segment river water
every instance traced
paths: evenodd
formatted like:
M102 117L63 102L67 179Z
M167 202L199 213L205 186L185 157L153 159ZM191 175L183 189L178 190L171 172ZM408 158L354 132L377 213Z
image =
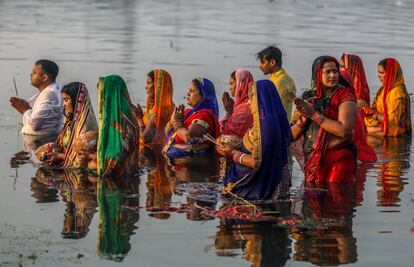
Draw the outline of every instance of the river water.
M368 139L380 157L376 164L360 164L358 171L359 183L355 186L331 185L321 191L306 191L295 208L289 203L274 203L273 209L290 214L307 223L307 228L284 226L269 222L257 223L205 218L195 206L218 208L221 204L214 193L217 177L212 160L170 169L158 153L146 152L140 176L99 183L85 174L43 169L24 154L19 154L27 142L19 133L21 117L9 104L8 98L16 93L12 82L15 77L20 97L28 98L36 92L30 85L29 78L33 62L41 58L51 58L60 65L59 84L82 80L88 86L96 111L97 103L96 85L98 77L117 73L126 80L132 100L144 104L146 73L155 68L165 68L173 77L175 103L183 103L187 86L194 77L203 76L213 80L219 96L227 89L228 75L239 66L250 70L256 79L265 78L258 69L255 54L268 45L275 44L282 49L284 67L294 79L299 91L309 85L311 65L315 57L326 54L338 57L344 52L356 53L363 59L372 95L381 84L376 76L376 63L384 57L397 57L403 69L408 90L412 93L414 85L414 21L414 1L374 0L359 1L321 0L273 0L204 1L192 0L53 1L49 0L11 1L0 0L0 83L2 88L0 106L0 202L0 266L74 266L117 266L121 260L124 266L297 266L351 264L357 266L414 266L414 209L413 170L410 162L412 147L411 139L399 138L385 140ZM295 162L293 179L294 191L304 178Z

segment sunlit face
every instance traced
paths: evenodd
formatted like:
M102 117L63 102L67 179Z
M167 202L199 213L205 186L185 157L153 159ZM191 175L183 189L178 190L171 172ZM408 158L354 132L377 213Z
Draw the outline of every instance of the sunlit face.
M44 82L48 80L47 74L43 71L42 66L39 64L35 65L34 66L31 73L31 83L34 87L38 87L40 85Z
M62 95L64 110L66 115L74 114L72 113L74 112L71 98L67 93L63 92L62 91Z
M187 104L193 107L197 106L203 99L203 96L200 91L197 87L192 81L187 92Z
M260 70L264 73L262 74L268 75L266 74L271 74L271 72L274 67L276 63L276 61L272 59L270 60L265 59L261 59L259 65Z
M154 96L155 91L154 88L154 83L153 79L149 76L147 76L146 85L146 87L145 87L148 97L149 97L153 98Z
M385 70L383 66L382 65L378 65L378 77L382 84L382 85L384 84L385 76Z
M336 62L330 61L332 62L327 62L323 65L322 72L322 84L324 88L333 88L337 86L338 84L339 72L336 64L334 63Z
M234 79L230 76L229 83L229 90L231 94L234 98L235 95L236 87L236 80Z

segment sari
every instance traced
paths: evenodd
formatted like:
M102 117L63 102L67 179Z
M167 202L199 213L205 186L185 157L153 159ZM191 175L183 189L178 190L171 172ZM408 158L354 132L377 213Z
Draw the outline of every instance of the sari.
M73 99L74 104L74 112L72 118L66 117L64 126L57 138L55 144L59 149L65 153L65 157L61 164L62 167L80 167L80 163L76 160L78 157L78 151L74 150L76 140L84 133L89 131L98 132L98 126L91 103L87 88L84 83L78 83L79 87L76 94Z
M321 127L319 127L312 121L303 134L305 138L303 145L303 149L305 154L305 178L307 183L338 182L351 182L355 181L356 165L356 153L355 145L351 137L335 147L329 148L331 134L326 131ZM323 97L322 86L322 71L323 65L327 62L335 62L339 70L339 63L335 58L327 56L323 56L315 59L312 69L312 80L313 88L303 94L303 98L314 104L315 109L329 119L338 120L339 106L343 103L349 101L356 102L355 96L352 88L343 86L346 82L341 75L339 78L339 86L334 89L330 97ZM316 138L308 131L312 126L315 130ZM309 142L313 137L315 140L309 152Z
M251 82L253 82L253 78L252 74L248 71L243 69L237 69L235 74L236 78L236 86L235 93L234 106L233 113L228 117L224 118L221 122L221 134L228 134L236 136L241 139L247 131L253 124L253 119L248 104L248 87Z
M404 134L410 136L412 132L410 98L406 88L402 70L397 60L392 58L387 58L386 61L385 76L383 86L378 91L370 108L365 108L365 125L368 127L381 127L385 136L396 136ZM378 113L383 115L383 122L378 121L372 117L372 113Z
M360 57L356 55L348 54L343 53L342 58L344 64L344 68L346 73L348 73L351 79L351 83L355 90L356 100L364 100L368 105L370 102L370 90L367 81L362 61ZM340 73L343 75L343 72Z
M114 172L120 175L128 174L135 170L138 166L139 156L138 158L139 146L139 131L137 126L137 122L126 85L123 79L117 75L106 76L99 78L98 87L99 130L99 134L97 150L97 167L99 176L106 176Z
M261 80L252 84L249 90L249 94L251 110L253 117L253 125L243 138L243 143L240 149L243 152L251 155L255 162L255 168L251 168L234 162L229 163L228 169L224 178L225 191L230 191L240 197L255 200L272 198L278 186L282 179L282 172L287 160L291 137L291 132L286 112L282 104L281 100L273 83L268 80Z
M209 134L215 138L219 135L219 126L218 117L219 113L217 100L213 83L205 78L197 78L200 84L200 90L203 97L200 103L191 109L186 109L184 113L184 126L188 129L191 124L195 123L205 128ZM190 157L196 155L204 155L209 152L210 149L200 151L192 149L192 146L204 144L211 144L210 142L204 139L204 137L190 138L186 144L172 129L168 133L169 140L163 150L164 155L166 155L171 159ZM176 147L174 146L175 144L186 145L185 149Z
M363 65L361 59L357 55L343 54L342 57L344 64L345 71L341 71L341 76L345 78L349 83L354 90L355 95L357 100L362 100L369 104L370 95L368 86ZM360 108L357 115L354 128L353 135L353 139L357 147L358 151L357 159L362 162L377 162L377 157L374 150L368 145L367 140L367 133L365 128L364 119L364 111Z
M151 144L162 144L166 137L164 131L165 127L171 116L174 110L175 106L172 98L173 96L173 89L172 80L170 75L167 71L160 69L154 69L154 98L148 97L146 101L146 109L144 110L143 117L144 125L147 126L151 117L155 115L155 120L156 132ZM143 143L142 137L140 142Z

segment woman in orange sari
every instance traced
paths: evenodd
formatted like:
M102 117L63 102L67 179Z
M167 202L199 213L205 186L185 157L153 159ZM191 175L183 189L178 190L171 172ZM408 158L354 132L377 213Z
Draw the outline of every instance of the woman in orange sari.
M166 138L164 133L165 127L171 116L174 110L175 106L172 99L173 93L173 88L171 76L167 71L160 69L156 69L148 73L147 78L146 90L147 92L146 108L143 112L138 103L137 106L136 113L139 123L140 137L140 143L146 145L156 145L163 144Z
M365 116L365 124L367 127L368 134L375 135L390 136L407 135L411 135L412 131L410 104L410 98L406 89L403 74L400 66L397 60L392 58L387 58L380 61L378 65L378 77L382 83L382 87L378 91L370 108L364 108Z

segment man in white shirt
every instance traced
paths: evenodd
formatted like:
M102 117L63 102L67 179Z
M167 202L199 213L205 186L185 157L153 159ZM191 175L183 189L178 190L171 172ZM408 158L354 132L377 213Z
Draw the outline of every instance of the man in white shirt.
M27 101L23 99L15 97L11 97L10 100L11 105L19 112L23 115L23 124L22 133L30 135L41 136L49 136L58 134L62 127L63 121L63 105L61 97L60 87L55 82L59 69L55 62L48 60L38 60L34 65L31 75L31 84L39 90L39 92Z

